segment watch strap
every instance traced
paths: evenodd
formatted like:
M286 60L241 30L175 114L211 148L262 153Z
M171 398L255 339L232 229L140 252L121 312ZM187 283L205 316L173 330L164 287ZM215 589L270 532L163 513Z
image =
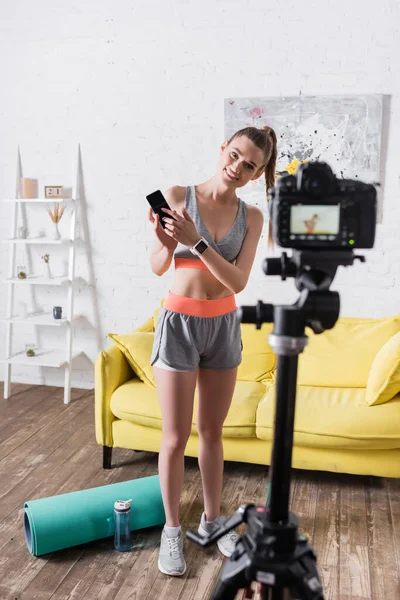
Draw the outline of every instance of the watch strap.
M190 248L190 250L193 254L197 256L201 256L209 246L209 244L207 240L203 237L202 236L194 246ZM201 250L199 249L202 248Z

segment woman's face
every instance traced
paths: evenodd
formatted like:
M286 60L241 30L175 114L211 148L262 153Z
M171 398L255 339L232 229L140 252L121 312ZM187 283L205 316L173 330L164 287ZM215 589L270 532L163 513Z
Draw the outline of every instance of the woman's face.
M221 147L221 152L218 169L218 174L222 179L225 184L236 187L242 187L247 184L250 180L255 180L263 173L265 165L264 154L262 150L255 146L255 144L245 136L240 136L232 140L230 144L226 141Z

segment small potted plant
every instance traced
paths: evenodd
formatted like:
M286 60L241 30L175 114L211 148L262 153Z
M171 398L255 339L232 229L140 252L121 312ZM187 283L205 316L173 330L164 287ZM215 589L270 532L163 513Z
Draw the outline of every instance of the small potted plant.
M24 266L17 266L17 275L18 279L26 279L27 277L26 271L26 267Z
M41 255L41 258L44 262L44 268L45 266L44 273L44 277L47 278L51 278L50 266L49 265L50 256L48 253Z
M35 350L35 345L33 344L27 344L26 347L26 356L29 357L33 357L36 355Z

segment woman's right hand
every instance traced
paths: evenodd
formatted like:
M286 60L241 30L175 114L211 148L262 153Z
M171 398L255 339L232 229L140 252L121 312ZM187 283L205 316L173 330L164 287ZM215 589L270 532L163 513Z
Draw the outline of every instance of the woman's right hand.
M152 208L150 208L148 214L148 220L152 223L155 234L160 243L164 246L170 250L174 251L178 243L174 239L165 232L160 222L159 215L153 212Z

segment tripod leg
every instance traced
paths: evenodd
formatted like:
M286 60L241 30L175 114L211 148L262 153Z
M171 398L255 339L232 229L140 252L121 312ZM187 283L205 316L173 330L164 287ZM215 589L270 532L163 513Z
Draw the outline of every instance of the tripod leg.
M212 596L211 595L211 600L234 600L239 589L234 585L229 585L221 580L217 582L217 583Z
M251 583L248 587L243 590L242 600L249 600L253 599L254 591L253 583Z
M286 588L283 590L279 588L271 588L262 584L258 584L258 588L259 596L260 600L277 600L275 599L284 600L295 600L288 589ZM278 593L280 595L274 595Z
M278 588L272 588L271 593L271 600L290 600L291 598L290 592L286 589Z
M226 562L222 570L219 581L218 581L210 600L234 600L238 591L247 588L251 585L252 581L249 577L250 574L248 570L250 563L249 559L243 548L243 553L232 561L232 557Z
M293 575L295 579L295 583L292 590L297 594L298 597L308 600L324 600L324 596L315 561L315 555L308 556L304 555L298 563L293 565L291 569Z

